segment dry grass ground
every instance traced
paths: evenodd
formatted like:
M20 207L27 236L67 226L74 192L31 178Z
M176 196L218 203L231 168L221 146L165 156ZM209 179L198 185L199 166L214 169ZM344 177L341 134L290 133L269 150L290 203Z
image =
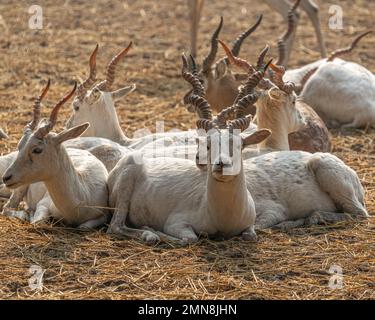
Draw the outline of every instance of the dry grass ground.
M259 243L246 244L237 239L225 242L204 240L189 248L173 248L166 245L153 248L137 242L111 238L101 232L84 233L55 227L35 227L0 216L0 299L101 298L125 299L144 298L185 298L334 299L375 299L375 217L363 222L354 222L328 227L298 229L290 233L270 231L259 233ZM12 136L10 141L0 143L0 152L4 154L15 149L23 127L30 118L33 98L47 78L51 78L53 84L45 104L48 108L69 88L73 80L86 76L88 56L97 41L101 46L98 57L99 75L103 75L105 65L113 54L133 39L135 46L119 68L117 85L135 82L139 89L117 105L123 129L130 134L140 127L154 128L155 120L165 120L167 128L185 129L193 125L195 119L181 107L180 100L187 87L180 77L180 53L188 48L188 24L185 0L163 1L140 0L92 1L38 1L44 10L44 29L37 31L28 29L29 1L2 0L0 4L0 124ZM243 56L252 59L266 42L273 44L281 30L281 18L259 0L236 0L232 1L208 1L204 9L200 37L200 53L204 55L210 32L215 28L219 15L224 14L225 22L222 38L228 41L253 22L258 14L263 12L265 16L262 26L243 47ZM334 153L357 171L366 190L366 202L370 213L375 213L375 130L369 131L334 132ZM327 30L328 3L320 0L322 19L328 47L332 50L348 43L353 36L373 26L375 2L362 0L330 1L344 7L344 31ZM311 25L303 14L291 66L298 66L319 57ZM371 35L362 41L359 48L349 57L375 72L375 36ZM37 293L28 290L28 270L31 265L39 265L45 270L43 292ZM330 290L328 286L330 265L341 265L344 276L343 289ZM61 123L67 119L70 110L67 106L60 116Z

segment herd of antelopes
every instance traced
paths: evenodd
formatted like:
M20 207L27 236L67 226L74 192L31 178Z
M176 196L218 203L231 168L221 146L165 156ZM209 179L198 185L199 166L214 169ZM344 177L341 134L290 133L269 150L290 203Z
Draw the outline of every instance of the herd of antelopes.
M90 72L86 80L77 85L54 106L48 120L41 119L41 103L50 86L49 80L33 105L33 119L25 128L17 150L0 158L0 170L3 182L1 196L9 198L3 209L3 215L20 218L36 224L54 218L69 226L92 229L108 224L108 233L139 239L151 244L160 241L171 241L182 244L196 242L200 235L242 236L244 240L256 241L256 230L271 227L285 229L322 223L332 223L352 217L367 217L364 189L356 173L330 152L331 144L328 126L358 127L375 126L375 76L361 65L338 58L353 49L360 39L370 32L359 35L348 48L338 50L327 56L321 31L317 6L310 0L298 0L291 6L287 1L271 0L265 1L284 16L288 23L286 31L278 41L278 61L267 58L269 46L265 46L254 65L239 56L242 42L260 26L262 17L235 40L232 48L218 38L224 22L222 17L212 37L210 51L200 65L195 62L198 27L204 0L188 1L191 14L191 56L182 55L182 78L192 87L182 99L188 110L197 114L196 130L153 134L131 139L122 131L115 107L115 102L136 89L135 85L114 89L116 65L124 58L131 47L131 43L113 58L108 65L105 79L99 82L96 76L98 44L89 59ZM323 59L293 70L285 70L292 47L299 4L314 24ZM72 113L64 131L53 133L60 108L73 96ZM220 45L226 57L215 59ZM22 201L26 202L27 210L18 210Z

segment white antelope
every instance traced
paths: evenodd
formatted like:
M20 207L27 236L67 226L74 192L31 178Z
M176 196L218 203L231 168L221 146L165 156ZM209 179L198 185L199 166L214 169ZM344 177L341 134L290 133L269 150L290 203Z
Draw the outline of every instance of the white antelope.
M213 120L209 104L202 96L193 94L189 101L196 106L200 119L197 123L198 127L209 130L206 153L209 167L207 172L195 169L192 161L171 159L170 165L154 160L147 160L141 164L135 154L123 158L109 175L110 205L116 209L108 232L142 239L148 242L154 242L160 239L175 240L176 238L185 242L196 242L200 233L214 234L219 232L227 236L242 234L245 239L255 239L253 224L253 209L251 196L255 204L256 219L255 224L259 228L297 226L309 223L318 223L322 220L337 221L346 216L340 210L356 215L368 216L364 202L364 191L355 172L334 156L329 154L318 153L314 155L304 152L273 152L244 161L240 158L238 170L231 171L237 162L234 156L234 145L241 146L243 139L231 132L225 133L219 129L221 125L229 125L229 128L247 128L249 118L242 118L228 122L225 118L217 117ZM237 102L235 110L236 116L243 114L246 105L254 100L251 92ZM258 133L250 138L253 142L261 140L270 133L266 130ZM251 76L255 83L265 72L261 70ZM197 76L190 72L189 77L199 83ZM229 134L229 140L224 139L225 134ZM245 208L251 208L251 214L243 214L250 210ZM226 175L226 172L237 173L233 175ZM214 145L212 141L220 141ZM229 145L224 142L229 141Z
M322 222L333 222L348 219L344 212L355 216L368 217L364 200L364 190L356 173L339 159L328 153L319 153L313 154L301 151L282 151L269 153L244 160L244 168L246 177L247 187L254 199L257 214L256 227L261 229L270 227L291 228L298 226L315 224ZM261 95L260 107L287 109L293 95L285 95L287 87L293 87L293 84L284 84L283 88L273 87L271 96ZM248 101L255 102L254 90L260 79L259 70L248 80L248 84L252 84L245 92L248 96ZM199 100L191 100L198 109L208 104L206 100L201 95ZM278 133L284 135L279 140L284 141L282 148L287 142L287 131L279 131ZM272 99L272 95L284 97L281 99ZM241 109L241 102L237 108ZM271 105L268 100L273 100ZM246 103L242 108L246 108ZM202 160L199 155L198 160Z
M140 149L145 145L157 139L167 137L173 137L183 139L192 134L188 132L170 132L150 134L139 138L130 138L125 135L121 128L115 107L115 101L123 97L135 89L135 85L127 86L112 92L112 88L115 78L115 69L120 60L124 57L131 47L131 43L112 59L107 68L106 79L95 85L96 79L96 56L98 49L98 44L90 57L90 72L89 77L78 87L77 94L72 104L73 108L73 112L66 125L69 128L86 122L90 122L90 128L82 136L99 137L106 138L133 149Z
M301 100L313 108L329 127L337 127L341 125L344 127L363 127L375 124L375 106L374 102L375 92L375 76L369 71L357 63L349 62L337 58L351 52L362 38L372 32L368 31L357 36L352 42L350 46L332 52L327 59L322 59L297 69L287 70L283 76L284 81L297 83L296 90L300 95ZM278 43L279 51L279 55L278 64L285 65L285 40L287 42L295 30L295 27L293 18L295 9L298 5L298 0L290 10L288 17L288 29ZM316 113L310 109L308 112ZM293 139L290 139L292 144ZM302 149L306 151L310 150Z
M312 78L307 83L301 95L306 102L310 104L326 123L330 127L356 128L365 127L369 125L375 128L375 75L365 68L358 64L344 61L335 61L320 67Z
M108 172L102 163L87 151L74 149L67 149L62 145L64 141L78 137L86 130L89 125L85 124L63 131L58 134L50 133L56 123L58 112L64 103L74 94L76 85L73 90L56 104L52 111L48 121L37 126L38 111L34 109L33 121L27 125L18 146L18 153L16 159L7 169L3 176L3 181L8 188L15 189L22 186L40 182L44 183L54 204L49 208L55 218L63 220L66 224L83 228L94 228L107 222L108 216L107 206L108 202L107 180ZM48 84L41 95L43 97L48 89Z
M242 131L249 126L251 116L239 118L228 122L224 122L217 118L213 119L208 103L204 102L200 96L194 95L189 98L200 106L196 109L201 118L197 123L198 129L211 129L207 137L203 138L206 143L208 151L212 148L216 150L215 156L208 152L209 169L205 171L198 170L193 162L189 160L169 158L161 162L157 159L146 159L140 163L136 153L123 158L109 174L108 182L110 197L110 204L115 210L108 232L144 240L148 243L153 243L163 239L173 240L184 243L191 243L197 241L200 234L214 235L219 233L225 237L230 237L241 234L245 240L256 240L256 234L254 229L255 217L254 203L251 195L246 188L245 177L242 167L241 149L246 145L258 143L269 136L270 131L263 129L244 137L239 135L236 131ZM231 161L235 152L239 161ZM243 102L247 99L245 95Z

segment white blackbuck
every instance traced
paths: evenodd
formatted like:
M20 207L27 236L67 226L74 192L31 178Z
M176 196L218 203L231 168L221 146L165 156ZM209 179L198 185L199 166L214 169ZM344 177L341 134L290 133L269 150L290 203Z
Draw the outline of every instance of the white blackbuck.
M244 160L244 166L248 189L252 195L255 202L257 215L256 226L261 229L275 226L286 229L304 225L308 225L323 222L334 222L347 219L346 213L356 216L367 217L368 215L364 201L364 190L356 173L339 159L328 153L319 153L313 154L301 151L281 151L279 152L271 152ZM266 112L263 108L287 108L293 96L284 94L295 85L291 83L280 83L282 89L273 87L270 92L274 91L283 96L283 99L274 99L270 105L268 99L273 99L264 95L260 96L261 113ZM248 97L248 102L255 103L258 97L254 90L261 80L259 70L248 80L243 91ZM287 133L284 129L277 133L281 135L280 140L282 148L287 148ZM192 101L198 108L206 102L202 94L200 100ZM229 107L229 112L223 112L217 116L226 119L233 114ZM239 104L238 110L243 112L236 115L241 116L248 106ZM203 166L202 158L198 157L198 165ZM267 140L260 145L267 146ZM193 85L199 85L196 80ZM191 72L190 77L195 77Z
M40 182L44 183L53 202L52 208L49 208L55 218L63 220L66 224L83 228L94 228L107 222L108 216L107 206L108 202L107 179L108 173L103 163L87 151L75 149L67 149L62 145L64 141L78 137L90 126L86 123L63 131L58 134L50 132L56 123L59 110L73 95L76 87L56 104L51 113L48 121L39 123L37 121L39 111L34 109L33 121L28 124L18 145L18 153L16 159L7 169L3 176L3 181L7 188L15 189L22 186ZM42 98L48 89L48 84L41 96Z
M145 145L157 139L167 137L174 137L182 140L181 144L187 136L192 134L188 132L170 132L150 134L140 137L130 138L125 135L121 128L115 106L115 101L123 97L135 89L135 85L126 86L114 91L112 89L115 79L115 74L116 66L131 48L132 42L126 48L113 57L107 68L106 79L96 84L96 57L98 49L98 44L90 57L90 72L88 77L79 87L75 98L72 104L73 109L72 114L66 125L69 128L86 122L90 122L90 128L82 135L86 136L107 138L120 144L135 149L140 149Z
M286 81L297 83L296 90L300 95L301 100L313 108L329 127L364 127L368 125L374 126L375 122L375 106L374 102L375 92L375 76L368 70L362 66L356 63L346 61L338 58L351 52L356 46L362 38L371 33L371 31L367 31L357 36L348 47L342 48L334 51L325 59L321 59L297 69L287 70L282 78ZM293 19L295 10L298 5L298 0L290 10L288 16L288 29L278 41L279 57L278 64L285 66L285 61L286 53L285 42L289 40L291 36L295 31L295 24Z
M107 232L140 239L149 243L153 243L162 239L174 240L178 242L189 243L197 241L200 234L206 234L211 235L220 234L226 237L240 235L247 240L256 240L254 226L256 214L252 197L246 187L245 177L243 169L241 151L246 145L257 144L269 136L270 130L262 129L244 137L238 134L249 126L251 116L243 117L228 121L213 117L208 103L200 96L194 94L189 97L191 103L197 104L197 111L200 118L197 122L197 129L209 130L208 136L199 138L206 147L209 169L205 172L197 169L193 161L181 159L172 159L161 162L157 159L145 159L141 163L137 158L137 154L131 154L123 158L109 174L108 183L110 198L110 206L116 209ZM246 95L241 102L247 100ZM184 65L188 65L186 59Z

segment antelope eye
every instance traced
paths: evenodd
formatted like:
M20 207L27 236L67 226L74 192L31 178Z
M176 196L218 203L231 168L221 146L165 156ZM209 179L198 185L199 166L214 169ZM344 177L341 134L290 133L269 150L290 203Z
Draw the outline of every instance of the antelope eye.
M79 111L80 106L79 105L76 100L75 102L74 100L73 105L74 112L75 111Z
M43 149L38 147L36 149L35 147L32 151L33 154L38 154L42 153Z
M92 96L95 100L99 98L100 96L100 91L96 89L95 88L92 92Z

